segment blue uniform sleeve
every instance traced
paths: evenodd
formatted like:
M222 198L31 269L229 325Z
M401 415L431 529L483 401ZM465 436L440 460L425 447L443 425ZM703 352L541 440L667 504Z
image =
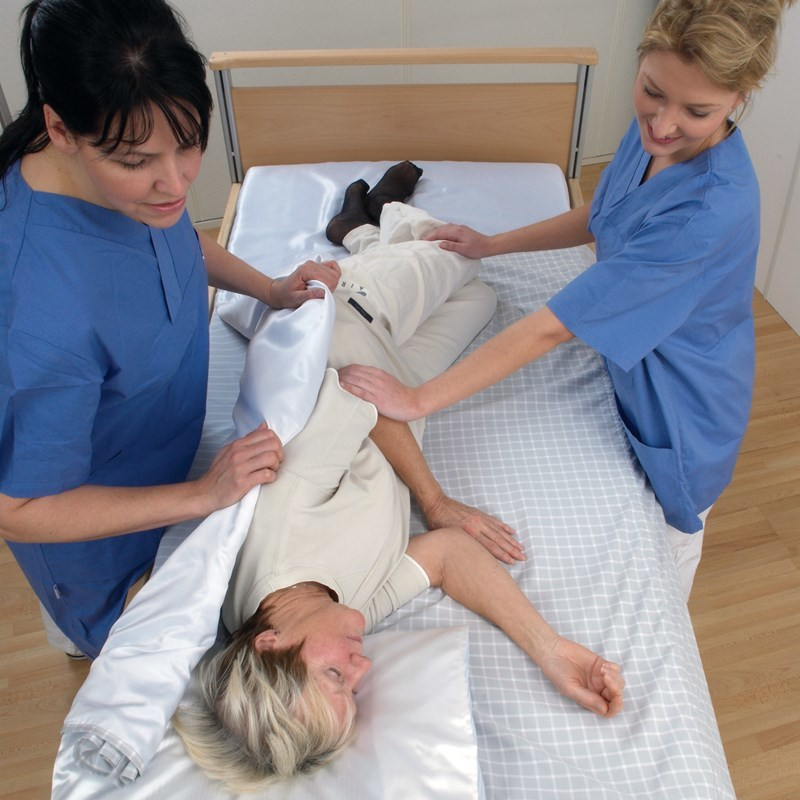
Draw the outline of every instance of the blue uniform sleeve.
M611 257L599 260L552 298L547 306L571 332L624 370L629 370L684 324L704 293L704 263L708 256L708 243L701 242L693 225L674 219L655 218L630 237Z
M102 378L96 365L84 360L30 334L14 331L9 336L6 360L8 375L4 376L2 389L6 405L0 448L0 491L14 497L35 497L58 493L85 483L91 473L92 457L91 434L96 410L99 403Z

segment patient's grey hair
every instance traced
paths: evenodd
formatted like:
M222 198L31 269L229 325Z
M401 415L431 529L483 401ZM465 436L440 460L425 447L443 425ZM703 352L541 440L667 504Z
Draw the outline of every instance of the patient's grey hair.
M201 663L197 674L201 704L181 707L173 721L190 757L213 779L220 781L235 791L252 791L288 779L297 774L311 772L347 745L354 731L355 713L351 713L343 726L315 680L311 679L300 654L302 643L283 650L257 652L254 642L259 633L275 628L268 621L270 608L261 608L233 636L227 647Z

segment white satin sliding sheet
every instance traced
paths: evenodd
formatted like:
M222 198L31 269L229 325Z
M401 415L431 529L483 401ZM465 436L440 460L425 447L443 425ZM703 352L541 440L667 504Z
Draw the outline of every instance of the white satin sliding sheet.
M64 724L59 763L74 762L90 773L108 777L110 785L131 783L143 772L160 745L169 722L188 685L192 669L216 640L221 606L238 551L250 525L259 490L253 489L236 505L217 511L202 522L141 590L112 629L107 642L78 693ZM241 390L232 415L236 436L244 435L265 421L288 443L302 428L313 409L324 372L335 311L333 298L327 291L324 299L309 301L295 311L262 310L249 347L241 381ZM77 798L81 790L70 780L54 785L54 797Z

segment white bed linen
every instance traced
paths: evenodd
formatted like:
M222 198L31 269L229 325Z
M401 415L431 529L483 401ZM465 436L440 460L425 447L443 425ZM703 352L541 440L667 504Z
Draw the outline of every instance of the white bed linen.
M622 663L627 683L625 710L614 720L600 720L562 698L503 634L432 589L391 616L381 628L410 631L453 625L468 625L473 718L477 729L480 764L488 798L648 798L714 800L734 797L688 614L665 538L663 515L631 453L616 414L613 392L600 357L576 340L486 391L428 420L424 452L446 491L500 516L516 528L530 558L510 571L556 629ZM256 170L248 173L232 244L234 250L273 274L281 274L303 258L337 251L319 238L347 183L363 175L371 184L387 165L315 165L307 169L269 168L263 183ZM422 164L426 171L412 202L442 218L467 222L489 233L566 210L564 182L549 207L530 172L513 165L496 181L487 165ZM484 279L495 287L500 301L497 314L473 346L539 306L591 260L591 251L581 249L487 259ZM196 469L202 469L230 430L230 415L244 351L240 337L215 318L211 327L213 345L208 417ZM165 538L159 562L187 531L178 529ZM171 798L191 798L178 781L168 787ZM413 531L423 530L422 519L414 512ZM321 211L314 197L325 192Z
M346 255L346 250L329 243L324 234L327 223L340 210L345 187L362 176L372 187L392 162L334 163L257 167L249 169L239 197L236 222L228 245L232 251L267 274L282 275L299 262L322 254ZM417 161L424 171L409 202L425 210L434 218L467 224L489 234L542 219L569 208L569 198L563 174L557 166L548 164L437 162Z

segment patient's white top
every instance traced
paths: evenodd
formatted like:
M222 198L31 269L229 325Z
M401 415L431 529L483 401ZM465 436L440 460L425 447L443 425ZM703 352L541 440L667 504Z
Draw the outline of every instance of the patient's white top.
M250 530L238 558L223 610L223 621L230 632L239 628L270 592L304 581L316 581L335 591L339 601L364 613L367 630L430 585L420 566L405 554L409 538L410 506L408 490L368 435L378 419L375 407L341 389L335 369L327 369L315 408L304 429L285 446L285 458L275 482L262 486ZM494 293L474 279L481 264L419 239L439 224L423 211L393 202L383 207L380 227L359 226L344 239L352 255L341 261L342 282L336 292L337 312L327 361L333 368L354 362L382 367L406 383L412 384L449 366L491 316L495 304ZM423 420L411 424L412 433L421 441Z
M240 552L223 609L223 622L233 632L256 611L262 599L271 592L304 581L316 581L335 591L339 601L364 613L367 630L430 585L424 570L405 553L409 536L409 492L369 436L378 416L373 406L340 388L335 370L327 370L313 414L303 431L286 446L279 480L263 486L245 544Z

